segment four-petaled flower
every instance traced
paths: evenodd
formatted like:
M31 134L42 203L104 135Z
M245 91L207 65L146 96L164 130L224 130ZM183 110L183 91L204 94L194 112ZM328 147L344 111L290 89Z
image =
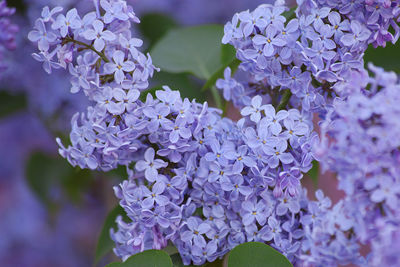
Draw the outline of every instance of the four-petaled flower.
M359 22L355 20L352 20L350 26L352 32L343 35L340 40L345 46L349 46L349 47L357 45L360 42L366 41L370 36L371 32Z
M112 22L115 19L122 20L120 21L125 21L129 19L129 17L123 10L123 3L116 1L111 1L111 4L109 1L105 0L101 0L100 3L101 7L107 12L104 15L104 22L108 24Z
M114 63L109 62L104 65L104 69L107 74L114 74L115 81L120 84L124 81L125 77L125 72L130 72L134 70L135 68L135 64L131 61L127 60L126 62L124 53L120 50L116 50L113 55L113 59Z
M285 39L283 39L279 34L278 36L278 32L275 27L267 27L265 34L265 36L263 35L257 35L252 39L254 44L257 46L263 46L263 54L267 57L269 57L275 54L275 51L276 47L281 47L285 45L286 43Z
M79 29L82 25L82 23L75 8L73 8L67 12L66 16L62 15L64 14L59 14L57 17L56 21L52 24L52 29L57 30L59 30L62 37L66 37L70 28L73 29Z
M53 32L47 32L46 27L42 19L37 19L35 23L35 27L28 35L28 39L33 42L38 42L38 48L43 52L47 52L49 49L49 43L53 43L57 38L56 34Z
M111 41L115 40L116 37L114 33L108 30L104 30L104 24L100 20L96 20L92 23L93 29L87 29L84 33L83 31L82 36L88 40L93 41L94 39L94 47L97 51L101 51L104 49L105 45L105 41Z
M152 188L151 191L146 187L141 185L141 189L144 197L145 197L142 202L142 206L147 209L149 209L153 208L155 203L159 205L159 206L163 206L168 205L169 201L168 197L167 197L162 194L165 190L166 187L164 183L160 181L155 183Z
M145 177L148 181L152 182L156 181L158 174L158 169L167 167L167 163L160 159L154 159L155 155L155 153L154 149L150 147L151 148L148 148L144 154L144 160L139 160L136 164L135 166L136 170L141 171L145 171Z
M286 141L285 140L281 140L277 138L271 139L271 142L266 145L266 146L263 147L263 151L268 155L270 156L268 160L268 164L270 168L276 168L279 164L280 161L284 164L289 164L293 162L294 161L294 157L293 156L290 152L286 152L287 146L288 146Z
M194 217L189 217L186 224L188 228L189 229L181 233L181 237L182 241L187 242L193 240L194 244L202 247L206 245L206 243L205 239L203 235L207 233L207 232L211 230L211 228L209 224L198 219Z
M262 97L258 95L253 97L251 102L252 106L247 106L245 107L241 110L241 114L244 116L249 116L250 114L250 120L255 121L253 122L257 123L260 121L261 117L261 112L264 108L266 106L262 105Z
M263 225L266 221L270 211L267 207L267 202L266 204L264 200L257 201L259 202L247 200L249 201L244 201L241 206L242 207L241 212L242 217L242 221L245 226L249 225L256 221L261 225Z
M136 104L135 102L139 97L140 93L139 91L135 89L131 89L127 92L124 90L120 88L115 88L113 91L113 96L116 101L112 101L112 102L109 109L108 109L112 114L119 115L127 111L129 112L133 110Z

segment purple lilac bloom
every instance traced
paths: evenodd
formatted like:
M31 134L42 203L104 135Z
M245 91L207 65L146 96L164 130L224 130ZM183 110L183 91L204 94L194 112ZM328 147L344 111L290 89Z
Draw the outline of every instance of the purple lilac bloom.
M230 43L236 48L238 59L242 62L239 67L240 71L249 72L253 74L245 78L246 82L240 82L230 77L224 76L225 82L219 81L217 87L223 90L227 99L232 99L231 94L236 91L244 89L249 96L263 95L263 103L269 103L271 95L262 93L266 91L277 92L283 88L290 89L293 94L291 104L298 108L300 103L306 103L307 110L326 115L327 107L335 97L331 95L327 96L328 87L334 89L334 93L343 97L342 92L336 85L341 81L353 75L354 71L364 72L362 56L369 43L376 45L382 45L381 38L376 30L377 26L372 26L362 19L358 12L358 8L369 16L374 17L368 21L375 21L377 17L385 29L392 26L396 33L390 41L396 42L399 32L397 24L393 19L395 10L392 6L373 2L364 5L359 1L353 6L349 6L341 1L306 0L298 2L295 18L275 24L269 14L281 15L284 10L283 6L261 5L252 12L245 11L235 15L223 39L224 43ZM254 18L251 34L242 35L249 16ZM233 103L241 109L247 104L237 100ZM378 13L370 7L376 7L383 12ZM344 62L349 62L345 68L341 67ZM285 49L279 47L285 42ZM313 96L309 97L311 90ZM278 98L271 101L279 101Z
M39 49L49 46L46 52L57 53L57 59L44 54L47 63L63 66L65 62L64 51L71 51L68 62L87 82L72 82L93 102L86 111L74 117L71 135L72 146L64 147L60 142L60 154L75 166L108 171L120 165L127 167L128 178L113 190L130 218L128 223L118 219L118 229L110 233L116 244L115 253L123 259L147 249L163 249L169 241L176 246L185 264L200 264L221 257L238 244L255 240L263 240L282 252L296 265L332 266L336 264L363 263L367 260L359 255L359 243L371 239L367 222L377 223L376 214L391 216L393 207L397 206L399 189L392 186L397 169L387 165L398 153L398 139L395 103L396 79L376 69L377 79L370 79L371 86L365 91L365 84L354 79L347 84L347 78L362 73L362 55L368 42L374 42L368 34L372 29L349 15L352 7L320 7L312 0L299 1L296 18L287 22L282 15L286 8L281 6L263 5L252 12L247 11L237 14L226 28L224 42L229 42L236 48L244 82L237 82L228 70L218 84L241 110L244 117L237 122L221 117L219 110L182 98L179 93L166 87L152 95L148 93L144 103L138 97L147 87L155 69L150 57L131 47L139 47L139 42L131 37L130 24L140 22L131 9L123 0L110 1L102 0L100 5L104 12L96 12L104 27L94 27L92 18L82 19L83 29L70 32L70 38L57 46L62 38L62 30L47 27L55 22L47 18L38 19L41 23L33 33ZM330 209L331 202L318 190L317 201L309 201L299 181L312 166L312 160L317 158L334 166L339 173L340 186L349 196ZM103 38L105 51L80 50L79 41L91 46L93 40L80 34L86 29L96 29L100 38L102 29L115 30L114 35L122 34L124 38ZM330 11L346 15L350 25L337 42L333 28L339 24L337 17L329 19ZM323 116L321 146L314 152L314 144L318 143L317 136L312 130L312 111ZM57 37L54 41L42 38L47 28ZM370 21L387 19L386 13L375 13ZM283 88L294 96L287 102L279 91ZM382 162L366 151L372 147L374 153L382 153ZM385 182L369 176L381 172ZM356 200L351 199L362 185L364 189ZM88 72L87 68L96 62L100 66ZM287 29L294 27L290 38L286 39ZM108 26L119 22L118 31ZM366 177L371 181L364 185L360 180ZM348 36L355 38L356 43L347 42ZM307 108L303 110L300 104L309 101ZM382 101L394 109L382 108ZM376 212L368 213L368 206L373 207ZM350 62L346 67L340 65L343 61ZM332 145L327 136L336 140ZM276 55L282 50L286 56ZM360 88L347 89L358 84Z
M375 233L384 234L383 226L392 229L398 222L397 206L399 202L398 167L397 167L399 139L397 137L399 127L398 123L393 119L399 111L396 104L399 86L398 79L392 79L391 73L385 73L382 69L370 66L370 70L374 73L376 77L368 77L367 81L359 85L358 90L344 88L358 86L350 81L341 85L343 89L353 92L347 100L337 99L334 103L334 107L322 124L322 140L319 144L317 157L322 161L324 167L337 172L339 183L339 188L343 190L347 196L328 213L327 229L316 228L310 232L313 247L321 241L313 237L324 231L328 231L336 234L339 242L340 231L353 231L354 235L346 241L349 247L346 252L343 248L343 254L332 259L332 264L338 262L349 262L358 263L359 244L370 244L373 248L367 258L368 265L373 265L374 259L385 255L376 244ZM315 258L318 262L329 260L320 253L330 247L325 247L315 253ZM372 90L364 90L368 85ZM385 103L384 109L379 103ZM324 246L332 246L328 242ZM353 249L354 256L350 256ZM393 262L398 262L394 257Z

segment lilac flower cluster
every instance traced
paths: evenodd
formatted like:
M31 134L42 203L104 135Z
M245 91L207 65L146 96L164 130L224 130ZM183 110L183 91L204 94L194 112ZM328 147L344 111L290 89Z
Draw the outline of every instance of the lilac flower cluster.
M368 43L370 43L375 47L381 46L385 47L387 41L394 43L399 39L400 29L398 24L400 11L399 5L400 3L398 0L357 0L353 1L337 0L300 0L298 2L299 6L303 12L308 12L314 8L328 7L334 10L344 17L352 21L357 21L371 32L371 34L368 39Z
M261 95L268 101L279 101L279 90L290 90L294 96L291 101L292 105L306 111L325 113L335 96L346 97L345 93L336 84L348 79L355 73L363 70L363 54L369 43L384 45L376 29L376 24L397 27L394 21L397 6L393 3L386 9L384 3L377 4L375 13L371 11L372 2L364 5L364 9L360 9L358 4L345 4L349 1L320 1L318 6L314 0L299 1L294 18L287 20L284 16L285 6L261 5L252 12L246 11L235 14L231 22L226 24L223 42L232 44L237 49L237 58L241 61L240 70L252 74L241 83L231 77L230 69L226 70L224 80L220 80L216 86L224 91L225 99L233 99L234 103L240 107L248 104L248 96ZM366 21L359 18L364 17L371 23L366 25ZM392 36L391 41L395 42L398 38ZM365 1L351 1L351 3L360 2ZM387 14L392 14L390 19ZM240 98L236 96L245 96Z
M366 244L375 238L388 238L398 243L397 228L399 215L395 208L399 203L398 166L400 141L397 103L398 77L371 66L377 77L371 79L363 68L362 55L369 43L380 44L380 37L375 37L373 23L392 23L393 19L380 14L375 22L370 9L360 10L369 16L369 25L352 11L346 11L338 4L333 7L319 6L313 1L298 1L297 17L286 22L283 6L262 5L253 12L246 11L235 15L231 23L226 24L223 42L233 44L241 61L240 69L248 74L246 85L231 78L231 69L225 69L225 79L217 80L217 86L224 90L224 97L240 108L243 118L237 122L221 117L221 111L180 97L180 93L166 86L153 95L145 91L156 67L152 65L151 57L140 52L141 40L133 37L130 30L131 24L140 22L124 0L94 0L96 10L81 17L75 8L61 15L62 8L45 8L29 35L30 40L37 43L40 52L33 55L49 74L53 68L68 68L71 78L71 93L83 92L93 104L84 112L72 117L71 146L64 147L59 139L60 154L75 166L106 171L121 165L126 166L129 178L113 189L131 221L125 222L119 217L117 231L111 229L111 235L116 244L115 253L123 259L147 249L163 249L169 241L176 245L184 264L199 264L219 258L239 244L251 241L265 242L283 253L293 264L301 266L333 266L350 263L362 265L373 264L371 259L360 256L360 244ZM346 197L331 208L331 201L320 191L316 192L317 201L310 201L300 183L304 173L309 171L315 158L338 173L339 187L346 191ZM314 111L324 114L321 142L313 130L312 115ZM372 255L379 253L383 261L396 261L389 248L384 254L378 246L372 244ZM286 110L288 103L295 108Z
M334 102L334 107L321 125L321 142L315 150L319 158L326 167L338 173L339 186L346 194L340 205L336 209L345 218L338 220L341 224L335 223L343 230L349 231L349 240L353 239L352 246L356 246L357 243L372 245L370 261L377 262L376 257L387 257L388 261L392 260L398 263L396 254L390 256L393 247L388 244L387 253L382 253L382 246L387 241L381 239L391 234L398 225L400 217L397 208L400 203L399 169L398 165L400 140L399 135L400 127L398 117L400 110L398 106L400 86L397 75L370 65L370 69L376 76L353 81L347 84L355 92L345 101L338 99ZM331 215L326 218L326 221L333 221L335 216ZM319 261L322 254L315 255L315 259ZM312 242L322 242L319 237ZM336 224L331 223L332 232ZM344 255L338 253L336 257L340 258ZM387 226L389 232L382 231ZM376 263L367 263L372 265L377 267ZM311 233L316 235L315 228ZM333 256L330 260L338 260Z
M300 184L302 173L310 170L313 157L310 151L315 134L311 133L311 125L307 124L308 118L303 118L297 110L281 111L277 113L271 105L262 105L260 96L252 98L252 106L245 107L242 112L246 117L237 123L221 118L216 110L180 98L179 93L167 90L156 92L158 99L154 100L149 94L146 103L140 104L135 119L141 127L136 136L146 137L151 146L144 151L144 158L136 161L135 172L131 172L131 178L115 188L117 196L133 222L127 224L119 220L119 232L112 232L113 239L117 242L116 254L124 259L128 256L146 249L163 248L170 239L177 247L186 265L192 262L197 265L220 257L240 243L251 241L269 242L291 259L295 260L295 253L299 250L303 224L294 215L308 216L306 201L300 202L305 196Z
M146 249L160 249L166 246L169 239L176 245L185 264L201 264L222 256L238 244L248 241L258 241L267 242L282 252L295 263L305 226L312 224L308 201L299 183L304 173L310 169L313 158L311 150L317 138L312 131L311 117L300 113L297 109L275 111L273 106L264 102L262 96L254 96L242 110L243 119L236 123L228 119L222 119L218 110L182 98L178 92L165 87L155 93L155 97L148 93L144 103L138 98L148 85L148 80L156 69L152 64L150 56L145 56L136 49L142 45L141 40L131 37L130 28L131 22L139 22L130 8L124 1L110 1L102 0L96 11L86 14L82 19L74 8L65 14L58 14L62 8L44 9L28 38L37 43L40 52L32 56L43 63L44 69L50 73L53 68L68 68L71 75L71 92L83 91L93 103L85 113L72 117L71 146L65 148L58 139L61 153L72 165L93 169L110 170L122 164L127 167L129 178L114 190L132 222L124 222L118 218L118 232L112 232L112 237L116 243L115 253L123 259Z
M371 78L363 67L363 54L368 44L376 46L385 46L386 41L396 42L398 37L397 15L398 3L394 1L298 1L297 17L288 21L283 17L284 7L280 6L262 5L252 12L246 11L236 14L225 27L224 43L231 43L237 49L237 56L242 62L239 68L240 74L246 73L245 82L239 82L232 77L230 68L225 69L224 78L217 81L217 87L223 90L224 97L242 109L242 116L251 113L252 120L258 120L260 104L250 103L252 96L257 95L267 103L279 103L284 97L279 91L289 89L294 96L290 101L290 105L302 108L302 113L317 112L323 115L322 130L322 143L315 141L313 151L324 166L338 173L339 189L344 190L347 196L329 210L329 205L321 206L322 201L309 203L308 211L312 214L314 224L303 227L304 235L298 264L309 266L333 266L349 264L377 266L380 261L393 265L399 264L394 251L397 247L397 231L399 215L395 208L399 204L398 157L398 108L394 105L398 100L398 77L370 65L370 70L376 74ZM360 245L371 245L372 251L367 258L360 256ZM393 239L393 247L382 248L379 244L390 244L380 238ZM390 25L394 30L394 35L388 32ZM381 231L387 225L388 231Z
M57 7L51 10L47 7L43 8L42 17L36 21L34 30L29 33L29 39L38 43L39 53L33 54L34 58L42 62L46 72L51 73L52 68L68 68L71 78L71 92L76 93L82 90L96 105L89 107L87 113L82 115L76 114L72 120L73 130L71 134L72 147L68 149L61 148L62 152L72 164L93 169L99 167L105 170L113 169L119 162L126 162L127 155L137 150L134 140L127 143L120 143L115 134L120 127L114 123L120 118L115 117L124 113L126 108L130 111L135 107L134 103L139 96L139 90L144 90L148 86L147 78L153 74L154 68L151 62L151 58L139 52L136 48L141 45L141 41L131 37L130 26L132 22L137 23L138 19L124 1L101 1L96 12L90 12L81 19L76 9L69 10L66 15L59 14L54 18L63 8ZM78 51L84 52L75 59L74 54ZM130 148L125 151L117 149L123 146ZM100 6L105 11L104 15L100 16ZM115 34L106 28L114 29ZM77 124L80 116L80 121L82 125ZM45 27L48 23L52 27ZM101 157L103 163L99 163ZM97 145L92 146L93 142Z
M0 74L3 70L4 72L5 65L2 63L3 59L3 54L5 49L12 50L16 48L15 37L16 32L18 31L18 27L14 24L11 21L9 17L13 15L15 13L15 9L7 7L7 4L5 0L1 0L0 3Z

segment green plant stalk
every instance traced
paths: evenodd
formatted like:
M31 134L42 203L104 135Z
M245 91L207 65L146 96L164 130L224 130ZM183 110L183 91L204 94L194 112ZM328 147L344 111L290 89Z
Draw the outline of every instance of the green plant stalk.
M106 57L104 53L98 51L92 46L80 41L78 41L69 37L67 37L63 40L67 43L70 42L77 44L78 45L84 46L87 49L89 49L93 51L99 55L106 63L110 62L110 60Z
M278 111L285 109L290 100L290 99L292 95L291 91L289 90L290 89L286 90L282 97L282 98L277 108L277 112Z

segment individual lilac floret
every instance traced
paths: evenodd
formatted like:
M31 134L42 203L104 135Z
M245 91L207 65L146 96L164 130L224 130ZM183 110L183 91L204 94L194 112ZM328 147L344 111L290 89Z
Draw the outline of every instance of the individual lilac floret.
M265 36L261 35L258 35L254 36L253 41L255 45L264 47L263 48L263 52L266 57L267 57L271 56L275 54L275 47L281 47L285 45L286 41L281 38L282 37L277 36L278 32L275 27L268 27L267 32L266 30Z
M85 38L86 39L92 41L94 40L94 47L97 51L101 51L104 49L105 45L105 41L112 41L116 38L115 34L108 30L104 30L104 23L98 20L96 20L92 23L93 29L88 29L84 32L82 34ZM116 61L116 59L113 60Z
M46 52L49 50L50 44L52 44L56 41L57 37L54 32L48 32L44 23L42 19L37 19L35 23L35 30L31 31L28 36L29 40L33 42L38 42L38 47L40 51Z
M211 229L208 223L204 222L201 222L198 218L192 217L187 220L187 226L188 230L183 232L182 231L181 237L182 241L187 242L187 241L191 241L193 240L194 245L204 246L206 243L205 239L203 235L207 233Z
M56 21L52 24L52 29L57 30L59 30L62 37L66 37L69 31L69 29L75 30L81 28L82 24L81 19L79 18L77 10L75 8L70 10L69 10L65 17L63 14L59 14L57 17ZM43 14L45 17L50 16L51 18L52 14L50 12L47 16L47 14ZM52 12L53 14L57 12L57 9Z
M126 62L124 53L121 51L115 51L112 57L114 62L112 63L107 63L104 65L104 69L107 74L113 74L116 82L120 84L125 80L125 72L130 72L134 70L135 68L135 64L131 61L127 60Z
M155 159L155 153L154 149L150 147L151 148L148 148L144 154L144 160L141 160L136 163L135 168L139 171L143 171L145 172L145 176L148 181L153 182L156 180L158 173L157 169L164 168L169 164L160 159Z
M142 193L144 198L142 202L142 207L146 209L150 209L154 207L155 203L156 204L160 206L164 206L167 205L169 201L168 197L167 197L162 194L165 190L166 186L163 182L156 182L152 187L151 191L146 187L141 187L142 189Z
M266 106L262 105L262 97L260 96L254 96L252 100L252 106L250 107L246 107L242 109L241 113L243 116L247 116L250 115L250 119L255 122L257 123L260 121L261 117L261 113L265 107Z
M258 202L248 201L242 203L242 212L241 212L243 224L245 225L249 225L256 221L262 226L265 222L270 211L269 210L265 202L261 200L261 201Z
M115 19L122 20L120 21L125 21L129 19L129 18L128 14L124 11L124 6L125 2L119 1L113 1L101 0L100 3L101 6L105 11L106 12L104 16L104 22L108 24L112 22Z
M280 162L284 164L288 164L293 162L294 158L291 154L286 152L287 147L287 143L286 141L282 141L276 138L270 139L271 142L264 147L263 150L269 157L268 162L269 167L272 168L276 168L279 164Z
M351 21L350 27L352 32L348 34L344 34L340 40L345 45L351 47L358 45L359 43L367 40L371 34L369 30L362 27L362 25L357 21Z
M230 99L231 101L232 95L231 88L233 88L236 84L235 79L234 81L231 77L231 74L232 72L230 67L227 67L224 71L224 79L218 79L216 83L216 86L221 89L223 89L223 94L225 99L229 101Z

